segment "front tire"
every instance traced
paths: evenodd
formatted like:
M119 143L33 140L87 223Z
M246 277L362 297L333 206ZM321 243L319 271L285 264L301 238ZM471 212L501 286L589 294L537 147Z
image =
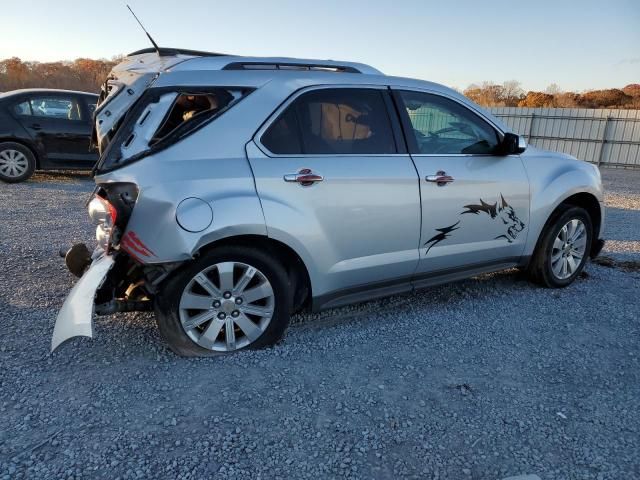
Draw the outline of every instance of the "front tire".
M34 155L30 149L21 144L13 142L4 142L0 144L0 180L9 183L16 183L24 181L31 177L36 168L36 160Z
M585 209L575 206L567 206L566 210L556 214L543 233L532 259L528 271L530 280L547 288L564 288L573 282L583 270L590 252L593 233L591 218Z
M174 352L183 356L207 356L229 353L248 348L259 348L274 344L282 338L290 320L291 296L288 290L288 279L285 269L276 259L260 251L245 247L224 246L206 253L189 265L173 274L165 283L156 297L155 306L156 319L160 332Z

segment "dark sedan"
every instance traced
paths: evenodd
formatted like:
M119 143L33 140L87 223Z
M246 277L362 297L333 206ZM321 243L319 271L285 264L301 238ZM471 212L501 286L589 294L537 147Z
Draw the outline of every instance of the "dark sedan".
M23 181L29 178L35 170L91 169L97 160L97 153L89 148L92 129L92 118L98 96L92 93L49 89L24 89L0 94L0 180L11 183Z

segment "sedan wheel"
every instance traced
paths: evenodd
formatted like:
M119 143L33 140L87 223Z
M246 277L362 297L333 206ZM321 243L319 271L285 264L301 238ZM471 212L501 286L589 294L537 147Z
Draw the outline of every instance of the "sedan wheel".
M24 154L16 150L9 150L0 151L0 173L10 178L17 178L23 175L28 170L28 160Z
M187 284L180 299L179 314L181 324L188 336L201 347L214 351L229 352L248 346L260 337L268 327L273 315L275 298L272 286L264 274L256 268L242 262L222 262L202 270Z
M10 183L16 183L25 180L31 176L35 168L35 158L30 150L23 145L13 142L0 143L0 180Z

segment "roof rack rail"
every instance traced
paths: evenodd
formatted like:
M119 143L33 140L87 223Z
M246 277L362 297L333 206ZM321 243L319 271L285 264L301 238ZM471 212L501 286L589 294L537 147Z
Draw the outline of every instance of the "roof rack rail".
M321 63L281 63L259 62L232 62L222 68L222 70L293 70L316 71L321 71L341 73L362 73L362 71L352 66L323 64Z
M128 54L127 56L131 56L149 53L158 53L162 56L167 56L180 54L185 55L189 55L206 57L207 56L211 57L220 56L227 56L227 54L221 53L200 51L194 50L175 48L171 48L161 47L157 50L154 48L146 48L138 50Z

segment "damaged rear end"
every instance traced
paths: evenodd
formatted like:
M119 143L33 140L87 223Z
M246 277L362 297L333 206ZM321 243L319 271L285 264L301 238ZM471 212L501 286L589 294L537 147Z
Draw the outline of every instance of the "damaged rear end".
M75 245L65 253L65 261L70 271L80 278L65 301L58 315L52 340L52 350L74 336L93 336L92 321L94 314L106 315L118 312L151 310L157 285L180 263L162 261L129 224L140 195L140 187L136 181L121 181L108 173L156 153L176 143L213 120L242 98L250 90L209 87L203 88L153 87L158 77L180 63L198 56L198 52L174 51L161 55L144 51L129 56L113 70L104 84L95 115L93 140L102 154L93 171L97 185L87 204L88 215L96 227L96 246L92 253L84 244Z
M102 315L123 311L142 311L151 309L151 293L144 287L149 284L144 265L126 253L128 248L133 251L144 248L133 244L123 236L138 193L137 185L130 183L114 183L104 187L100 186L96 188L87 204L88 215L96 227L96 246L92 253L84 244L76 244L65 254L65 261L70 271L80 279L73 288L58 314L52 340L52 351L65 341L75 336L85 336L92 337L92 322L94 313Z

